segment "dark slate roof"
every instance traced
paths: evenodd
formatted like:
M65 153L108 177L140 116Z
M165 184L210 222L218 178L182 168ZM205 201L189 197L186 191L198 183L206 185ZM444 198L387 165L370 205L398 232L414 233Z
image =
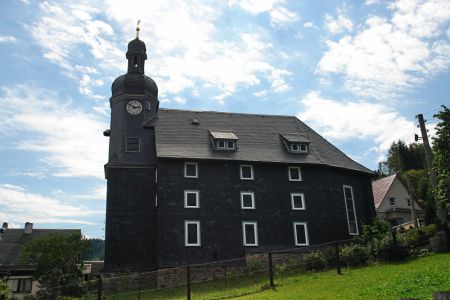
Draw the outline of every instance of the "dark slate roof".
M297 133L291 133L289 134L282 134L281 136L289 142L294 143L310 143L310 142L304 135Z
M54 234L67 234L78 233L82 232L78 229L33 229L31 234L25 234L23 228L19 229L11 228L13 229L8 229L1 235L0 246L0 266L16 265L21 266L20 256L21 250L25 243L36 238L53 233Z
M155 127L157 156L162 158L233 160L255 162L264 162L318 164L348 169L373 174L373 172L351 159L294 116L259 115L253 114L228 113L205 111L196 111L165 109L159 109L158 117L148 122L147 126ZM217 151L213 149L209 132L219 132L226 131L232 132L239 138L236 151ZM281 136L301 136L310 143L309 154L299 154L289 153L281 140ZM199 124L193 124L193 118L199 119Z

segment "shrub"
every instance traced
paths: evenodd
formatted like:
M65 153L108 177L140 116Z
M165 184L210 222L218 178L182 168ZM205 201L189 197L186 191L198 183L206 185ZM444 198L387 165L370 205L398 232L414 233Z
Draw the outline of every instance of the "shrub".
M287 269L287 264L285 263L281 263L283 264L279 264L275 265L275 275L280 276L280 277L285 273Z
M322 252L318 251L313 251L305 256L305 261L307 264L307 268L308 270L317 271L324 270L327 266L327 261L325 256Z
M348 266L359 266L367 264L369 260L369 251L367 247L362 245L356 244L350 244L352 245L345 246L341 249L340 254L343 262Z
M399 244L409 248L413 248L421 245L427 242L429 238L431 238L436 232L436 225L432 224L433 225L429 225L418 228L414 228L409 230L402 234L398 234L398 240Z

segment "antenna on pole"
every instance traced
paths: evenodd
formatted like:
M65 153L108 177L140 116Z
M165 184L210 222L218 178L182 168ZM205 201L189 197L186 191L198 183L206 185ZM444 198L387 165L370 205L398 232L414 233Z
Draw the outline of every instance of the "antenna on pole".
M137 23L136 32L136 39L139 39L139 35L140 27L139 28L140 22L142 20L139 19Z

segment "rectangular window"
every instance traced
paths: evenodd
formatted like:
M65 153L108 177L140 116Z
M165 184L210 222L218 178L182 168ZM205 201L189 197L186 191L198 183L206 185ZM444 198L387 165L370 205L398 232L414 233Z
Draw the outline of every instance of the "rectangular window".
M407 201L407 206L410 207L411 205L411 200L410 199L406 199Z
M308 151L308 145L303 143L292 143L291 145L290 143L290 148L291 152L303 153L307 153Z
M343 187L346 212L348 224L349 234L352 235L358 235L359 233L357 219L352 188L351 186L346 186L344 185Z
M300 181L302 180L300 167L288 167L289 182L290 181Z
M127 137L126 142L126 152L140 152L140 138L132 137Z
M186 162L184 165L184 177L189 178L198 178L198 167L197 163L193 162Z
M8 280L8 283L12 293L31 293L32 289L32 279L30 278L18 278L16 279L12 279Z
M298 148L298 144L291 144L291 151L296 152L300 151L299 150Z
M217 144L217 148L220 149L225 149L225 141L221 140L218 140Z
M291 196L292 210L305 210L305 205L304 194L302 193L291 193Z
M307 152L307 146L304 144L300 144L300 152Z
M254 179L253 174L253 169L252 165L241 165L240 168L240 178L246 180L252 180Z
M246 246L258 246L258 244L257 223L255 222L244 222L242 223L243 227L243 245Z
M201 245L200 240L200 221L185 221L185 246L199 246Z
M199 208L199 191L184 191L184 207L187 208Z
M395 206L395 199L396 201L395 197L391 197L390 196L389 201L390 206Z
M295 222L293 223L294 227L294 233L295 245L298 246L308 246L309 244L308 232L307 227L307 223L305 222Z
M254 194L253 192L241 192L241 208L244 209L255 209Z
M227 144L227 148L230 149L234 149L235 147L234 146L234 142L232 141L228 141Z
M234 141L220 140L216 140L216 149L219 150L234 150L235 148L235 143Z

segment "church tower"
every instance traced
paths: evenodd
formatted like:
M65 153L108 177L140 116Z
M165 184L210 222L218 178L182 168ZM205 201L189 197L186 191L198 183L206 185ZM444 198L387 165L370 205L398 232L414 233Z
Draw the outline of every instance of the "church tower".
M153 270L156 268L155 252L156 248L156 158L154 129L143 126L158 115L159 106L157 85L151 78L145 75L144 68L147 57L145 43L139 39L139 28L138 26L136 38L129 42L126 57L128 61L128 68L127 73L117 78L112 85L112 95L110 99L111 113L111 121L110 130L105 131L104 135L109 136L109 157L108 162L105 166L105 176L107 180L107 196L105 242L105 272Z

